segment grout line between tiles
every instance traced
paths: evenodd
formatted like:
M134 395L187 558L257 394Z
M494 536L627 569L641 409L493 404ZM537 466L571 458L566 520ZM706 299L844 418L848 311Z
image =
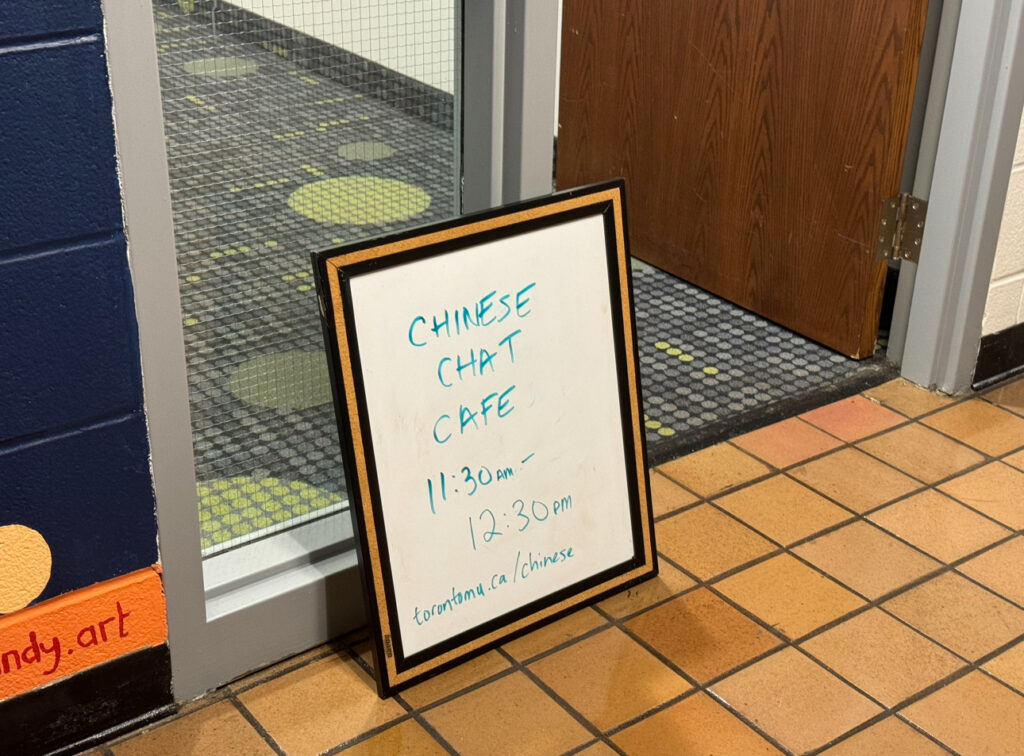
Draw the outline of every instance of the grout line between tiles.
M439 731L424 718L419 710L413 710L413 720L417 722L434 740L452 756L459 756L457 750L441 735Z
M682 513L696 508L702 504L708 503L705 499L698 499L698 500L678 508L669 512L666 512L653 518L654 522L657 523Z
M753 731L783 753L792 755L794 751L784 745L772 735L763 730L744 714L737 709L731 706L719 695L713 690L709 688L703 691L719 705L726 709L726 711L746 725Z
M599 610L608 618L612 625L625 634L691 685L692 689L639 715L628 721L608 730L609 735L616 734L689 697L701 693L709 694L730 713L738 718L762 737L786 753L790 753L789 749L784 748L773 736L759 728L755 724L714 694L711 686L781 650L782 646L777 645L703 683L699 681L625 625L624 621L614 618L603 610ZM766 629L784 645L788 642L761 620L730 601L729 603L759 626ZM709 588L702 584L691 589Z
M991 656L985 662L979 662L977 672L983 674L1019 697L1024 698L1024 694L1005 681L1000 678L989 670L983 668L981 664L986 664L1005 652L1024 639L1023 635L1007 646L1002 647L999 651Z
M839 743L874 726L891 717L892 715L888 709L883 707L882 711L874 715L852 728L842 733L826 743L811 750L801 756L814 756L823 752L833 747Z
M322 752L319 756L331 756L355 745L366 741L392 728L412 719L412 715L408 712L387 722L364 731L353 737L329 748Z
M176 708L164 717L150 722L137 729L126 732L108 741L108 748L120 745L137 737L151 733L191 714L195 713L223 700L223 696L218 695L218 690L184 704L170 704ZM187 712L182 710L191 704L196 704L194 708L190 708Z
M930 733L923 729L915 723L906 718L901 713L894 713L893 717L908 726L915 731L925 737L930 741L938 746L945 752L954 756L961 756Z
M609 739L619 734L633 726L685 700L700 694L704 691L699 687L695 685L692 688L665 701L652 707L646 711L606 730L605 734ZM677 671L674 667L672 671Z
M577 711L532 671L528 668L527 664L516 659L503 648L499 647L498 651L513 665L512 671L517 671L523 674L543 691L555 703L594 736L617 752L622 753L621 749L614 745L600 729L597 725L591 722L581 713ZM598 633L610 629L607 624L572 639L571 641L532 658L529 662L533 663L562 649L566 648Z
M607 738L599 727L580 712L573 707L527 666L523 665L520 671L575 720L594 736L600 738L603 742L607 742Z
M230 694L224 699L230 702L239 713L259 734L274 752L280 756L288 756L285 752L254 715L245 707L243 703L232 694Z
M673 485L683 489L685 492L699 500L703 498L701 495L674 479L664 473L658 467L649 468L651 474L660 476Z
M265 683L272 681L304 667L323 660L335 653L340 653L343 649L335 646L336 641L330 641L323 645L323 652L315 654L306 659L296 661L271 674L241 685L238 681L226 684L222 689L230 692L227 694L237 694L246 692ZM245 677L255 676L259 674L258 670Z
M662 606L682 597L703 587L701 583L688 573L683 573L686 577L694 581L694 584L656 601L646 605L642 608L635 611L631 611L617 617L596 605L593 606L597 610L604 616L611 618L620 622L626 622L647 612ZM659 559L663 559L673 567L678 569L674 563L666 557L662 557L659 553Z
M477 690L512 674L516 671L516 667L512 666L458 690L420 707L413 707L416 713L423 714L448 703L467 694ZM402 696L399 692L398 696Z
M589 741L573 748L563 753L562 756L575 756L598 744L604 744L604 740L596 739L595 740ZM622 753L622 751L618 749L617 753Z

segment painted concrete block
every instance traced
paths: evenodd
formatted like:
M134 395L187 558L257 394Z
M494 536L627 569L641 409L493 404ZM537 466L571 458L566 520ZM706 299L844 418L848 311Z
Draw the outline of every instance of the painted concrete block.
M154 568L142 570L80 590L6 617L0 617L0 701L56 681L132 652L162 644L167 640L166 610L161 578Z
M9 250L118 229L122 224L109 89L102 41L98 40L89 43L14 51L0 51L0 111L4 116L0 137L0 204L3 217L3 232L0 236L0 255Z
M42 254L0 259L0 388L0 442L59 427L65 427L142 408L142 396L134 303L124 238L117 232L110 239Z
M1024 113L1022 117L1015 149L1014 161L1014 165L1024 165Z
M1024 169L1014 169L1010 176L993 269L992 279L994 283L1008 276L1024 272Z
M99 0L3 0L0 4L0 41L32 39L58 34L64 35L76 32L85 33L102 31L102 20Z
M982 326L982 336L998 332L1016 324L1018 311L1024 291L1024 279L1018 278L995 284L990 288L986 304L986 308Z
M90 428L72 431L47 439L0 450L0 526L20 525L38 533L50 552L50 574L35 601L40 601L150 566L157 562L156 528L145 422L140 412Z

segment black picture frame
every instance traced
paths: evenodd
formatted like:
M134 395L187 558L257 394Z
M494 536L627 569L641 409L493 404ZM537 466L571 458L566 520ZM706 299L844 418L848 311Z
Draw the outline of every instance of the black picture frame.
M552 620L658 574L646 456L625 212L624 182L617 180L525 201L388 236L313 253L313 261L349 494L359 546L359 556L379 695L385 697ZM602 220L608 282L591 296L606 297L611 316L611 328L619 427L610 432L621 435L624 501L608 504L622 509L619 516L628 516L632 550L628 558L609 564L568 585L538 595L497 616L443 638L427 647L406 652L395 599L396 587L386 523L390 507L406 506L406 502L382 501L380 473L371 432L371 415L367 398L368 382L375 379L363 373L358 310L360 306L353 295L353 282L365 275L388 270L393 275L408 274L414 284L419 263L505 239L514 245L519 238L593 216ZM521 573L518 554L512 576Z

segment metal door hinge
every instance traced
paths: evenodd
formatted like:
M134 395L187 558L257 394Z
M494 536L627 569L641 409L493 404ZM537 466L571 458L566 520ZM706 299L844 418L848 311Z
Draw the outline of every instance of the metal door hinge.
M901 259L919 263L927 206L927 201L905 193L883 201L876 251L876 261Z

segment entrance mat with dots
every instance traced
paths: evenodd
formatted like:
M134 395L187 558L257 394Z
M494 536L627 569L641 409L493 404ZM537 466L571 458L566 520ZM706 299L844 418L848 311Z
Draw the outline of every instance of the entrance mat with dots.
M895 377L897 371L880 353L868 360L854 361L636 259L633 268L638 347L645 416L648 462L655 466L683 454L857 392Z

